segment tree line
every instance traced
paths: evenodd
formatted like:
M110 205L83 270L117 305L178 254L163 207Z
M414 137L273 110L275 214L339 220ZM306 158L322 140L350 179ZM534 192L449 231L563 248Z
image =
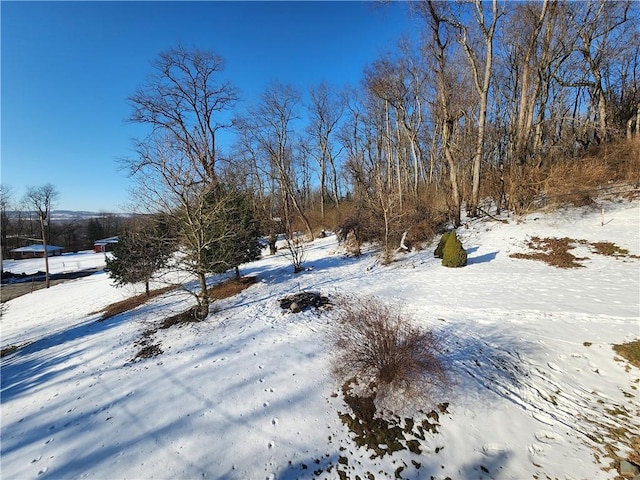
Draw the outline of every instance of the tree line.
M15 198L10 188L6 185L0 185L0 223L2 254L2 258L10 258L12 249L40 242L42 234L41 230L40 215L36 207L29 199L34 192L51 189L49 201L45 200L44 204L49 203L51 209L43 220L48 245L62 246L66 252L75 252L93 249L94 241L117 235L142 220L135 215L123 215L111 213L97 213L90 216L73 216L58 218L52 215L59 193L53 185L47 185L29 188L23 198Z

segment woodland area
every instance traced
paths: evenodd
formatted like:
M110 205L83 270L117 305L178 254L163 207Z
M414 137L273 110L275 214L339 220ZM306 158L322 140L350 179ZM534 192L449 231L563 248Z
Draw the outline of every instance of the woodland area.
M460 225L463 207L472 216L485 214L489 207L521 212L549 199L582 203L589 202L589 192L612 181L638 182L640 169L640 39L637 2L515 2L487 2L412 2L409 9L421 26L417 41L403 40L393 53L380 58L366 68L360 87L341 89L324 84L309 87L309 101L303 102L301 93L286 84L270 84L259 103L233 119L238 141L232 153L216 162L216 169L253 193L266 218L281 218L285 231L302 230L311 238L322 228L341 228L344 239L352 231L357 241L379 241L389 255L406 231L411 242L425 241L444 224ZM302 129L300 119L308 119Z
M139 215L125 220L107 216L83 224L84 233L68 226L48 224L50 242L75 250L98 238L141 229L139 219L161 219L164 234L178 240L192 262L191 272L201 276L224 267L210 257L212 244L232 244L247 233L312 239L326 230L338 231L358 249L361 242L379 242L388 262L403 238L405 246L431 240L445 225L460 226L463 209L472 217L506 209L519 213L548 202L587 203L597 189L615 182L636 183L640 182L640 8L634 1L583 1L502 2L495 0L458 2L423 1L407 3L407 14L413 16L420 33L401 40L391 53L381 56L364 70L360 86L311 85L305 93L284 82L271 82L254 105L242 103L238 90L224 78L225 59L217 53L179 46L158 55L148 79L128 100L132 108L129 121L149 126L149 136L136 140L134 157L124 163L138 183ZM7 199L3 188L3 249L16 228L33 228L31 223L7 216ZM232 222L231 205L242 205L243 228ZM235 140L225 152L218 147L221 134Z

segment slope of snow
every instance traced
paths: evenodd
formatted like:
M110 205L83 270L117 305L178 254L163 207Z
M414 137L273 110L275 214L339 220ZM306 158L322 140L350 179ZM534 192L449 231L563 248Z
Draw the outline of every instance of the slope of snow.
M535 235L612 242L636 255L640 254L639 201L606 202L604 226L599 209L577 209L510 219L507 224L486 220L472 221L458 232L469 255L469 265L461 269L444 269L429 249L400 256L392 265L381 266L372 252L355 259L343 256L334 236L317 240L306 248L308 271L294 275L290 263L280 254L243 266L242 274L258 276L260 282L232 298L219 301L206 322L158 330L149 336L164 352L152 358L133 361L143 332L157 328L163 318L186 307L189 299L175 294L156 299L128 313L97 323L99 309L141 290L114 288L104 271L9 301L1 322L2 346L27 344L18 351L2 358L2 478L204 478L249 479L338 478L338 468L352 478L372 473L377 478L393 478L396 471L404 478L615 478L605 446L613 446L624 458L625 446L616 435L640 436L640 371L616 360L611 345L640 337L640 260L596 255L579 245L575 256L588 257L583 268L563 270L535 261L510 258L509 253L526 252L525 239ZM276 299L299 290L317 290L332 298L342 295L373 297L396 306L426 328L432 328L444 346L443 361L451 378L451 387L434 395L434 402L449 402L448 412L440 415L438 433L427 434L420 455L405 450L378 459L356 444L337 412L349 412L329 371L330 353L326 336L337 310L284 315Z

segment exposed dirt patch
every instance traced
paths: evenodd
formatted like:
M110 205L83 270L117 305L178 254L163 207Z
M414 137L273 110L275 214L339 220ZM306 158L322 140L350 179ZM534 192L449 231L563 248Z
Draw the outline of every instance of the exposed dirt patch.
M109 318L131 310L145 303L150 300L163 294L176 289L178 287L172 286L161 288L150 291L149 295L143 294L137 295L118 302L113 303L105 308L101 317L98 321L103 321Z
M541 238L533 235L526 243L527 247L533 252L527 253L515 253L508 255L512 258L526 259L542 261L552 266L559 268L578 268L586 266L582 263L590 258L588 257L577 257L569 251L573 249L578 245L583 245L588 247L592 253L601 255L610 256L617 258L625 258L638 259L640 256L629 254L628 250L621 248L610 242L597 242L591 243L585 240L577 240L565 237L563 238Z
M158 329L149 329L142 333L141 338L133 344L140 349L131 361L132 362L141 359L148 359L159 355L163 353L160 343L154 343L154 336Z
M212 286L209 289L209 296L213 299L224 299L235 295L257 282L257 276L245 276L247 277L233 278Z

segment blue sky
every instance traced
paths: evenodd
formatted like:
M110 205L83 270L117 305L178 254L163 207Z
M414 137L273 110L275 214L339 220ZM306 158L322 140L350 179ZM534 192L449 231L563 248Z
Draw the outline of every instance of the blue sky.
M143 133L140 127L124 122L131 110L126 100L151 72L150 63L161 51L180 44L214 51L226 59L225 77L241 89L243 101L250 102L259 96L271 80L291 84L302 90L324 81L337 86L358 85L363 68L383 53L393 49L401 35L410 33L412 28L406 4L398 2L380 6L370 2L2 2L0 6L1 27L1 183L12 188L14 199L19 200L27 187L52 183L60 193L56 209L100 211L124 211L132 185L116 160L133 155L131 139Z

